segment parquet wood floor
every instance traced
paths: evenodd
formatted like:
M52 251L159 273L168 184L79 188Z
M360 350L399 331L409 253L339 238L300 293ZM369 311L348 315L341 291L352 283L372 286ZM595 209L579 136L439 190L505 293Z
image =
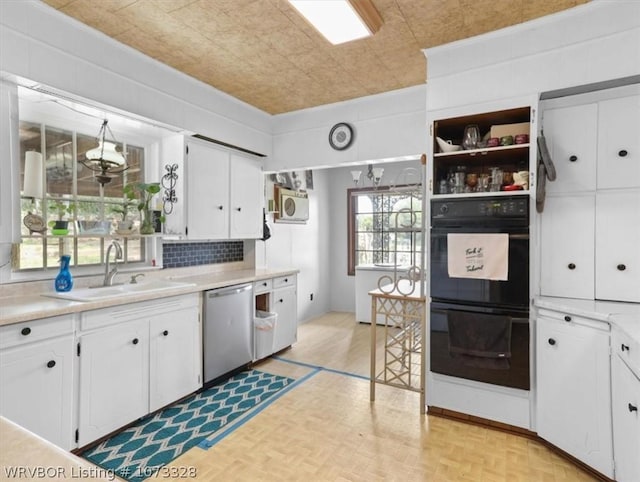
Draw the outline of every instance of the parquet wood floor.
M362 378L292 363L296 361L368 377L369 361L369 325L357 325L351 313L331 313L299 326L299 342L275 359L267 359L255 368L297 379L293 387L256 414L247 415L238 427L207 450L193 448L171 463L172 467L195 467L198 480L235 481L482 481L593 481L590 476L534 440L500 431L419 413L419 394L382 385L377 387L375 403L369 402L369 381Z

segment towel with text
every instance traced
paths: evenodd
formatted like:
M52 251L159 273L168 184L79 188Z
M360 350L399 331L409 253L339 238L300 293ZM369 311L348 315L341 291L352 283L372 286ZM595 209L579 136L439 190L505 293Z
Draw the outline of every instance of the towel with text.
M509 236L505 233L485 234L451 234L447 234L448 255L448 276L454 278L467 278L506 281L508 277Z

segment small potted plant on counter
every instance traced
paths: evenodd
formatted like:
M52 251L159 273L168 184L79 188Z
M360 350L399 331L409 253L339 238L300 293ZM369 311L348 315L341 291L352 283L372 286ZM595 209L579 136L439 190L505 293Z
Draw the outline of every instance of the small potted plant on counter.
M65 201L61 200L54 200L50 205L50 209L55 212L56 212L58 219L50 221L49 225L52 229L52 234L57 235L66 235L69 233L68 226L69 220L63 219L66 214L73 214L73 207Z

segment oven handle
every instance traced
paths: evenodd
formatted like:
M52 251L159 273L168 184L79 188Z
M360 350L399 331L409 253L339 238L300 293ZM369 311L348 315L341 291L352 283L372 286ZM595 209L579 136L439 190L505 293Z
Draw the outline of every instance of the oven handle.
M524 240L529 240L530 237L529 234L509 234L509 239ZM433 232L433 230L432 229L431 236L432 237L444 237L448 234L458 234L458 232L456 232L452 233L451 231L447 232ZM503 234L501 233L477 233L473 232L475 233L467 233L470 234ZM461 231L460 234L462 234Z
M519 317L512 317L508 315L505 316L509 316L510 319L512 323L523 324L529 324L530 320L529 318ZM435 308L431 307L430 311L436 313L445 314L448 312L446 311L457 310L454 308Z

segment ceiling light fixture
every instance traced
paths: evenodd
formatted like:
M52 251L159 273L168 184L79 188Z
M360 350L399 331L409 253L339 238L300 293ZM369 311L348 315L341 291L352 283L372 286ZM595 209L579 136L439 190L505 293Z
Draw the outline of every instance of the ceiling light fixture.
M105 119L97 136L98 146L85 152L85 160L79 160L82 164L93 171L101 173L96 176L97 181L103 186L111 181L112 177L107 173L116 174L121 173L128 168L124 155L116 150L116 141L111 130L108 126L108 120ZM110 141L106 140L106 131L108 130L112 140Z
M289 0L290 4L330 42L335 45L370 36L376 33L380 28L383 22L381 17L371 0Z

